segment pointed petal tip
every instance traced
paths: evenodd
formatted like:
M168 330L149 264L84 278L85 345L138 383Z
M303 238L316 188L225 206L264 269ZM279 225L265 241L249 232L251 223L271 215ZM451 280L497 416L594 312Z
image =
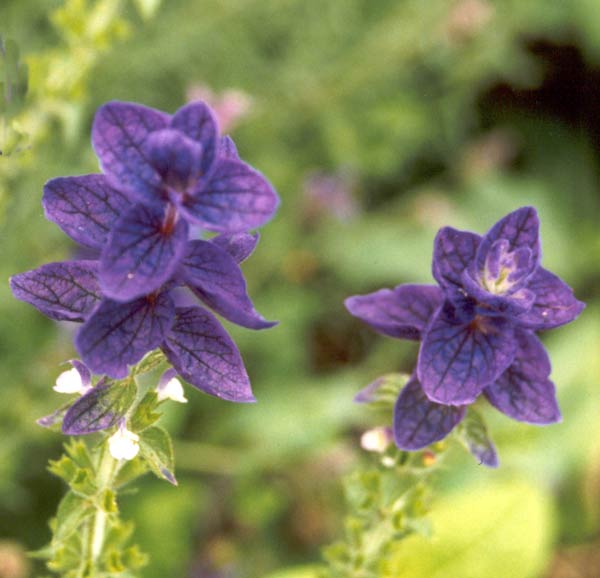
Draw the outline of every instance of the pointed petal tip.
M479 458L479 464L487 467L491 469L497 469L500 464L498 456L496 450L488 455Z

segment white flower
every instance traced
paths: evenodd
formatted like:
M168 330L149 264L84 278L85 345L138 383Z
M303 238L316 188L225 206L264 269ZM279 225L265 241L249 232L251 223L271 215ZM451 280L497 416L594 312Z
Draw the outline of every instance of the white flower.
M181 403L187 403L188 401L184 394L184 390L180 381L176 377L172 377L169 379L161 379L157 388L157 398L159 402L168 399Z
M131 460L139 453L139 436L126 428L123 423L116 432L108 439L109 450L113 458L120 460Z
M363 433L361 437L361 447L368 451L382 453L387 449L392 440L392 433L389 427L376 427Z
M82 395L90 388L84 384L80 372L75 368L65 371L58 376L56 380L56 384L53 388L53 390L60 393L71 394L77 393Z

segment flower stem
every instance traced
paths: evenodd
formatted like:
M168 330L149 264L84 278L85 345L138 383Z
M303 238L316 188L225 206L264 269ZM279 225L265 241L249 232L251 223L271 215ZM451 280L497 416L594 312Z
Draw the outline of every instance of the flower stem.
M100 454L96 480L98 487L98 499L101 501L97 505L96 513L91 521L90 532L90 568L92 572L96 570L97 564L103 549L108 515L102 502L106 490L110 489L118 466L118 462L111 455L106 444L103 444Z

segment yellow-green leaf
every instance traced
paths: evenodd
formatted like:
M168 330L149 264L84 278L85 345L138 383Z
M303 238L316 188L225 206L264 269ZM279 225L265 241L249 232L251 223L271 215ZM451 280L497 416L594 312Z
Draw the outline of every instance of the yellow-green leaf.
M458 495L452 494L434 504L432 508L433 540L416 535L399 543L397 550L386 565L383 575L387 578L402 576L413 578L496 578L500 575L514 578L536 578L543 570L550 554L553 535L553 515L551 497L540 487L526 481L495 481L466 489Z

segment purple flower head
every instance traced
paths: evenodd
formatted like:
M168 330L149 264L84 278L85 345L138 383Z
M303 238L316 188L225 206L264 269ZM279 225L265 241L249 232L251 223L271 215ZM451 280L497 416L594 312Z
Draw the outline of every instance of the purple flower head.
M504 217L483 236L446 227L440 230L435 241L432 271L438 285L401 285L392 290L385 289L366 295L350 297L345 302L350 313L366 322L378 332L394 337L421 340L417 368L410 382L401 392L395 407L394 424L395 441L400 448L411 450L419 449L446 436L463 419L465 407L474 402L482 392L492 405L514 419L535 424L547 424L561 420L553 384L549 379L551 368L546 352L534 332L554 328L574 320L584 308L584 304L575 298L571 289L555 275L542 268L538 217L534 208L524 207Z
M212 110L202 102L189 103L171 116L160 111L132 103L108 102L97 111L92 130L92 142L104 174L52 179L45 185L43 202L47 217L56 223L77 242L100 251L99 279L104 296L120 301L127 301L153 292L170 280L185 252L191 226L198 226L205 230L229 234L244 232L262 225L272 217L278 205L278 197L267 180L239 158L235 146L229 137L221 137Z
M261 329L274 326L257 313L250 300L239 264L253 252L259 237L246 231L265 223L275 211L279 199L265 178L240 160L230 137L220 137L211 109L201 102L189 104L171 116L136 104L111 102L98 109L91 137L105 173L53 179L45 185L43 203L47 218L58 224L71 238L97 255L97 259L52 263L12 277L11 286L14 296L29 303L53 319L83 322L74 342L83 362L95 373L121 379L148 352L160 346L180 375L197 387L211 394L235 401L253 401L247 375L237 348L215 317L201 306L177 307L174 291L183 287L224 318L248 328ZM220 233L211 240L195 240L194 231L199 228Z

